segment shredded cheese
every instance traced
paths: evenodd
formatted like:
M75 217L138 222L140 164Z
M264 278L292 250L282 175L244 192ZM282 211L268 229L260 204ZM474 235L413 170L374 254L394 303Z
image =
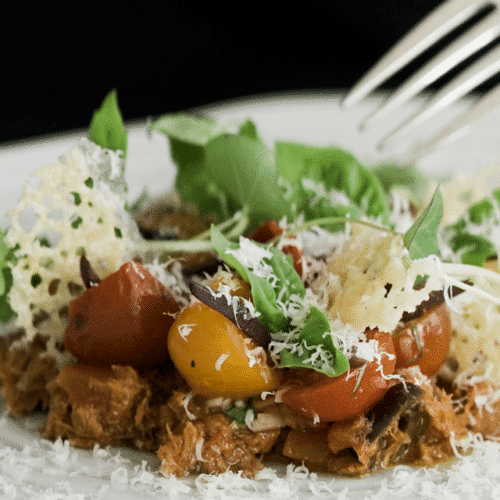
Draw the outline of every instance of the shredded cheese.
M35 440L19 449L5 447L0 454L0 498L18 500L41 498L91 500L111 498L119 493L125 498L155 498L164 496L181 500L200 500L208 498L244 498L248 500L291 500L299 498L330 500L348 500L361 495L366 500L398 500L402 498L442 498L460 500L482 500L486 498L497 498L500 491L500 443L494 440L484 440L480 435L470 434L464 440L454 442L457 458L450 464L428 468L413 468L409 466L399 466L370 478L358 478L353 490L353 480L310 472L305 466L267 467L257 473L255 479L246 478L239 473L227 472L216 475L201 474L183 479L162 476L151 471L145 457L139 465L135 460L126 460L121 454L109 449L95 448L92 453L72 449L67 442L59 440L53 443L43 440Z
M215 365L215 369L218 371L221 371L222 364L229 358L229 354L228 353L224 353L220 355L220 356L217 360Z
M188 392L190 393L187 393L183 400L183 406L187 416L189 420L194 420L196 419L196 415L195 415L189 411L188 406L194 395L192 392Z
M197 326L196 324L182 324L178 327L179 333L179 334L186 342L188 341L187 336L192 332L193 328Z
M200 438L196 443L195 448L195 455L198 462L204 462L207 461L203 458L202 453L204 441L204 438Z

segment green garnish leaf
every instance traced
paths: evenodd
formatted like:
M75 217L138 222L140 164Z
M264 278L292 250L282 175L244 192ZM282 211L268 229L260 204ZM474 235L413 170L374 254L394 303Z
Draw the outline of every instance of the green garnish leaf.
M5 238L7 231L0 231L0 321L6 323L12 319L15 315L15 313L11 307L8 298L8 294L12 287L13 283L13 278L10 264L15 264L17 261L15 254L19 246L12 248L6 243Z
M243 426L247 424L245 420L248 412L252 412L255 417L256 412L249 403L244 406L238 406L234 405L229 408L224 413L234 420L238 425Z
M74 196L74 202L75 206L79 206L82 202L81 195L77 192L74 191L70 193Z
M270 330L274 332L282 330L287 325L288 321L283 311L278 305L278 296L279 290L263 277L258 276L246 267L232 254L227 252L233 250L238 250L240 246L236 243L232 243L216 228L212 225L211 230L211 242L212 246L226 264L233 268L239 273L241 277L249 283L251 287L252 298L256 309L261 315L259 318ZM290 264L290 261L286 261L282 253L284 265ZM274 266L279 265L275 259ZM287 300L284 296L281 300Z
M204 152L204 147L213 139L225 134L241 134L251 139L258 139L255 125L250 121L240 122L232 122L225 124L221 124L211 119L200 116L194 116L182 113L165 115L154 122L150 127L151 132L155 130L166 135L169 140L172 159L181 168L186 166L203 162Z
M205 149L206 169L210 174L217 187L226 195L227 203L231 211L245 210L250 217L251 225L255 226L264 220L274 218L278 220L284 216L290 214L289 204L283 197L284 190L279 184L277 170L272 152L262 142L251 139L243 135L224 135L211 141Z
M280 368L310 368L323 373L330 377L335 377L339 376L349 369L349 362L345 354L334 345L332 337L328 334L331 330L330 325L324 313L315 307L312 307L306 321L305 325L300 332L298 337L299 343L298 349L293 351L286 349L280 352ZM319 363L312 360L320 358L321 354L325 357Z
M497 249L495 243L496 236L500 223L497 213L496 207L500 205L500 189L495 189L490 198L486 198L472 205L467 211L456 223L449 225L444 229L442 234L443 238L448 244L453 252L459 254L462 263L471 265L482 266L485 261L493 257L497 256Z
M106 96L103 102L98 110L94 111L89 128L88 137L91 141L103 148L115 151L122 151L125 157L127 150L127 133L125 129L121 113L118 104L116 90L112 90Z
M422 200L427 193L430 183L430 179L419 169L413 165L402 167L400 165L388 164L375 166L372 170L379 180L387 193L389 193L393 187L402 187L411 194L413 199L418 200Z
M443 216L443 200L441 191L437 188L429 204L412 226L403 236L404 245L409 250L409 255L412 260L426 257L433 254L437 255L439 252L437 241L438 228Z
M163 116L151 126L151 130L156 130L167 135L170 145L171 155L178 168L176 188L184 202L196 204L201 212L216 214L220 220L225 220L241 210L245 210L254 226L269 218L277 218L290 213L289 204L283 200L283 188L279 186L278 177L273 154L259 138L255 125L250 121L222 124L203 117L196 117L183 114Z
M71 223L72 228L76 229L80 226L83 221L82 217L79 216L75 218Z
M275 146L276 150L276 157L279 173L288 184L291 190L290 200L298 205L298 211L306 214L306 220L331 216L344 217L348 215L352 218L358 219L364 216L381 218L383 223L388 223L389 207L386 194L379 180L371 170L366 168L351 154L337 147L321 147L283 142L277 142Z
M31 285L35 288L41 284L42 283L42 279L40 275L37 273L36 273L32 275L31 280Z
M296 305L305 298L305 288L300 277L294 269L292 259L274 247L261 245L253 242L248 243L269 251L272 256L264 256L261 260L262 264L270 268L270 279L258 276L249 268L240 262L234 252L240 249L240 245L229 242L219 230L212 226L211 231L211 241L212 245L224 262L237 271L250 285L255 310L260 313L259 319L273 332L291 330L291 318L285 313L287 305L294 301ZM280 367L293 367L310 368L332 376L337 376L346 371L349 365L347 358L335 345L330 334L331 327L324 313L315 307L311 307L308 313L307 319L297 335L296 349L285 349L280 351ZM250 247L245 251L251 251Z

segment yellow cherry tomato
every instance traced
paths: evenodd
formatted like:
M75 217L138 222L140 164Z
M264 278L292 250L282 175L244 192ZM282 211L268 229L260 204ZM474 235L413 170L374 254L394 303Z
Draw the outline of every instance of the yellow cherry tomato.
M168 349L172 360L180 373L195 393L211 397L222 397L245 398L257 395L264 391L269 391L277 389L281 380L281 371L267 365L267 354L251 338L223 315L203 303L194 303L181 312L170 329L168 337Z

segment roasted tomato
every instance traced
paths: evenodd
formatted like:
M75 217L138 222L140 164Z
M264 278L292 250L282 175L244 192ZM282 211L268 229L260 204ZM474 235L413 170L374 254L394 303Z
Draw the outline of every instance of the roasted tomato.
M404 368L418 365L424 375L431 376L435 374L444 362L449 352L452 330L449 312L446 303L441 303L423 311L418 317L406 321L402 327L396 330L393 336L393 342L396 350L397 358L396 368Z
M247 237L259 243L266 243L277 236L281 235L283 232L283 230L274 219L269 219L263 223Z
M203 303L196 302L182 311L170 329L168 340L168 347L171 358L180 373L195 393L211 397L219 396L241 398L251 397L262 392L276 389L280 382L280 370L268 366L266 352L226 317Z
M266 243L268 242L277 236L281 235L284 231L277 223L275 220L271 219L265 222L247 237L259 243ZM287 244L280 249L283 253L291 256L293 261L294 268L301 277L303 273L303 253L298 247L292 244Z
M282 398L283 402L290 406L298 413L311 419L316 418L326 422L344 420L363 413L380 400L388 388L391 381L386 377L394 373L396 362L395 350L390 333L382 333L375 330L367 332L367 339L374 339L378 341L378 348L379 358L359 366L351 366L349 370L341 376L333 378L309 369L292 370L288 382L293 388L283 393Z
M175 316L180 310L179 304L157 279L152 276L143 266L133 261L123 265L119 270L88 290L71 302L69 311L70 321L65 333L65 347L80 360L93 364L127 364L139 367L154 367L168 359L167 336Z

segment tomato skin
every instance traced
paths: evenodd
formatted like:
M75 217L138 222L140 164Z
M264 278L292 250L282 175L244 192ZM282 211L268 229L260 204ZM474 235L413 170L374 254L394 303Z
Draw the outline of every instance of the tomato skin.
M90 288L71 302L69 310L70 321L65 333L65 346L79 360L91 364L127 364L139 367L155 367L168 360L167 339L169 329L174 320L173 316L181 310L179 304L160 282L138 263L129 262L95 286Z
M248 236L248 238L259 243L266 243L277 236L281 235L284 230L278 224L274 219L269 219L263 223Z
M452 331L450 316L446 303L444 302L423 313L421 317L407 322L403 327L397 330L393 335L393 340L397 356L397 369L418 365L422 373L427 376L432 376L437 372L448 356L450 346ZM414 335L418 335L418 344Z
M168 347L171 358L177 369L195 393L211 397L225 397L244 398L257 395L264 391L274 390L278 387L281 379L281 371L266 364L265 351L260 352L265 356L257 358L257 362L250 367L247 352L257 348L257 344L233 323L220 313L200 302L195 302L182 311L170 329L168 340Z
M259 243L266 243L279 235L283 234L284 230L277 223L274 219L269 219L262 224L252 233L247 237ZM302 261L303 253L296 245L290 244L282 246L281 250L283 253L292 257L293 265L295 270L301 278L303 274L303 266Z
M383 377L379 370L380 364L375 360L357 368L352 368L341 376L333 378L312 370L302 369L292 375L289 381L295 386L282 394L282 401L301 415L312 419L316 417L325 422L340 421L362 414L380 400L388 389L391 382ZM390 334L374 330L367 333L367 339L376 339L379 343L378 351L381 355L381 363L384 375L388 376L394 373L396 362L395 349Z

